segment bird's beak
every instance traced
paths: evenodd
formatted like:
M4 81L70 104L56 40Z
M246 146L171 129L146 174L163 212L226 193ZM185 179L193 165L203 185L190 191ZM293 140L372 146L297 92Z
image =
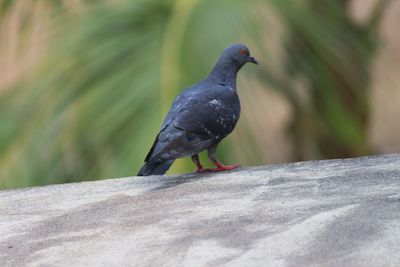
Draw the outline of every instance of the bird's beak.
M257 60L253 57L249 57L248 60L248 62L258 65L259 64Z

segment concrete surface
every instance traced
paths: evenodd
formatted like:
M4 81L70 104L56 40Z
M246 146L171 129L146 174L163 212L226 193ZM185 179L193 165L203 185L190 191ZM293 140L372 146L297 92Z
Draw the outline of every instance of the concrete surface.
M385 155L353 159L306 162L241 169L235 172L204 175L196 175L137 177L50 186L0 192L0 266L340 266L400 266L400 155Z

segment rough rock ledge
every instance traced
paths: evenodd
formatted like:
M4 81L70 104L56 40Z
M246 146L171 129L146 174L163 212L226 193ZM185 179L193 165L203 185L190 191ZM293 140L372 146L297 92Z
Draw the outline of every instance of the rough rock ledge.
M400 154L349 159L301 162L290 164L243 168L235 172L204 175L191 174L171 176L136 177L21 189L0 192L0 266L222 266L400 266Z

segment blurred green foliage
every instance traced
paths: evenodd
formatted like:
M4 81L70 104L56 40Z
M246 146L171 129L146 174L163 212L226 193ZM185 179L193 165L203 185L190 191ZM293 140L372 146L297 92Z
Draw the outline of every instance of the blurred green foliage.
M301 95L297 94L295 88L287 83L279 81L275 77L271 77L267 71L265 77L277 89L283 92L295 111L288 129L296 146L294 160L303 160L311 158L333 158L363 156L372 152L368 139L369 119L370 112L369 101L370 66L378 44L378 25L389 1L385 0L378 2L368 21L362 25L354 21L349 14L351 0L332 1L311 0L305 5L294 5L293 1L283 0L270 1L283 19L288 33L285 43L284 77L288 80L292 80L299 76L305 78L309 83L307 95L308 101L302 101Z
M295 146L293 159L340 157L362 155L371 151L366 138L369 111L368 106L369 65L376 49L376 22L363 26L354 23L347 12L348 1L226 0L213 1L163 0L137 0L133 1L97 2L88 1L82 10L76 13L64 12L61 4L55 4L52 11L55 33L49 37L51 42L45 58L31 75L0 96L0 188L8 188L127 176L136 174L173 99L179 91L207 75L220 52L227 44L250 40L261 54L256 57L268 57L269 52L263 38L267 27L263 11L272 7L286 28L284 68L270 62L263 65L257 79L270 84L287 99L294 111L289 130ZM309 101L298 95L291 82L299 75L310 82L307 91ZM191 160L178 160L171 172L189 171L193 169ZM220 152L221 158L232 156L228 144ZM12 1L7 1L1 7L1 15L5 15ZM255 155L262 147L250 143Z

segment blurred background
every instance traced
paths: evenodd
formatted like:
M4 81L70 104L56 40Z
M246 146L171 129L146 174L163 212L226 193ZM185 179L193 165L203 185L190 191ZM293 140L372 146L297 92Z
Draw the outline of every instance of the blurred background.
M318 159L353 157L374 154L400 152L400 30L400 0L394 0L217 0L116 0L100 1L78 0L1 0L0 5L0 189L129 176L136 175L174 98L181 90L205 77L211 69L223 48L232 43L245 43L260 62L260 66L246 65L238 76L238 89L242 104L241 118L235 131L220 145L218 157L225 163L239 163L244 166ZM176 161L169 173L189 172L195 169L189 158Z

